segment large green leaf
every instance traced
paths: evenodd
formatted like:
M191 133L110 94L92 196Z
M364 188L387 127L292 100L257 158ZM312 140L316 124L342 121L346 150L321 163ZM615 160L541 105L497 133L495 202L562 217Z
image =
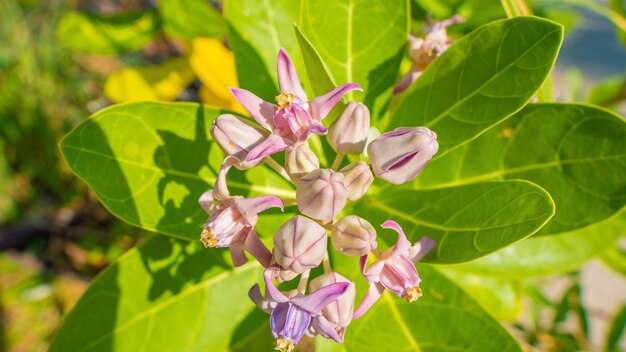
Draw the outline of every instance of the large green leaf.
M107 16L84 12L67 12L62 18L57 29L57 36L62 43L72 49L91 54L113 55L142 48L152 40L161 29L156 11L147 11Z
M562 39L563 27L548 20L531 17L520 17L512 19L496 21L480 27L457 42L426 69L423 74L409 90L395 112L390 122L391 127L423 125L437 132L440 149L435 160L468 142L522 108L540 87L550 72L556 58Z
M386 292L377 304L361 318L353 322L347 331L345 343L348 351L395 351L522 351L513 337L472 299L451 281L432 267L425 265L418 265L418 270L422 280L423 297L416 302L408 303Z
M113 106L98 113L78 126L61 141L60 148L71 169L90 186L107 209L120 218L142 228L188 239L196 239L207 216L196 201L205 190L212 188L223 157L222 150L211 140L210 129L213 121L222 111L192 103L133 103ZM232 194L250 195L269 194L291 197L294 192L291 184L266 168L258 167L243 173L234 171L228 176Z
M502 250L484 257L477 260L452 266L452 269L484 275L515 279L548 275L568 272L577 268L585 262L614 244L616 240L626 232L626 213L622 212L615 217L582 229L551 236L535 236L510 246Z
M337 84L355 82L363 87L365 94L357 93L349 93L348 98L362 100L371 109L373 118L379 116L385 108L398 75L399 65L405 50L409 29L409 0L380 1L372 0L304 0L299 24L303 32L324 59ZM319 83L315 80L311 80L313 86Z
M218 11L206 0L160 0L158 4L159 13L163 23L163 27L168 36L190 40L198 37L213 38L218 38L224 36L226 29L225 23Z
M376 225L381 224L388 219L394 219L402 226L408 238L414 242L426 235L437 242L436 248L426 257L424 261L439 263L451 263L467 261L490 253L535 233L554 215L554 205L548 193L536 185L526 181L513 180L500 182L486 182L434 190L412 190L404 187L383 189L378 196L367 197L356 205L354 212ZM395 237L379 231L386 242L395 242Z
M537 184L549 191L557 206L557 214L551 222L541 230L540 234L554 234L587 226L612 216L626 205L626 120L606 110L585 105L555 104L534 104L527 107L512 118L470 143L441 159L432 162L418 178L419 188L448 187L495 179L527 179Z
M223 258L224 250L205 249L196 241L190 242L163 236L155 236L142 245L133 249L97 277L66 319L49 351L130 351L153 350L180 351L251 351L245 347L251 343L245 336L254 336L257 342L271 346L271 336L266 329L262 335L259 331L261 317L265 323L267 315L257 310L247 296L247 290L260 278L260 266L251 263L234 270Z
M242 88L250 90L260 97L268 101L273 101L278 92L276 69L277 57L280 48L284 48L295 63L302 82L306 83L306 71L302 62L296 38L293 31L293 25L297 20L300 9L300 2L289 0L231 0L226 3L224 11L228 26L229 41L234 54L239 84Z

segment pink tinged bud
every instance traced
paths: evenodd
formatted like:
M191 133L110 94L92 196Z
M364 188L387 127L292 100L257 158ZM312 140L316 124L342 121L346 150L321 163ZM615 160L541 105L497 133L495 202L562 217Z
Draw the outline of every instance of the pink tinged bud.
M317 169L307 174L300 179L296 189L296 195L299 211L306 215L319 220L330 221L342 210L346 203L348 198L348 190L344 183L344 175L329 169Z
M335 249L349 256L362 256L377 248L376 236L376 232L372 225L366 220L354 215L349 215L339 220L333 227L331 240Z
M327 138L328 142L336 152L344 154L360 154L364 149L370 125L370 114L368 108L363 104L359 102L350 102L336 121L330 126Z
M314 279L310 282L309 287L311 293L315 292L323 288L336 283L348 283L348 287L345 292L341 295L337 301L326 306L322 311L322 315L313 317L312 326L314 331L326 338L333 338L338 342L342 342L345 334L345 330L352 320L355 296L356 296L355 285L351 281L340 274L335 272L329 272Z
M287 148L285 156L285 169L293 181L297 181L306 174L314 170L319 168L319 161L317 157L309 147L307 143L303 142L304 143L297 143Z
M348 199L352 201L358 200L366 193L373 181L374 177L368 164L362 161L358 161L347 166L340 170L339 172L344 175L344 183L348 191Z
M261 161L252 162L248 162L241 164L246 158L251 150L268 137L268 133L255 126L241 118L229 114L225 114L219 116L213 123L211 133L214 139L227 156L235 156L241 163L234 166L240 169L246 169L257 165Z
M394 184L401 184L409 181L416 177L420 171L424 168L438 150L437 134L425 127L417 127L415 128L399 128L391 132L384 133L379 137L368 145L368 154L370 158L374 174L378 177Z
M309 269L315 268L321 263L327 248L327 236L326 229L314 221L301 215L297 215L282 225L274 236L274 249L273 254L275 262L283 268L287 269L299 274Z

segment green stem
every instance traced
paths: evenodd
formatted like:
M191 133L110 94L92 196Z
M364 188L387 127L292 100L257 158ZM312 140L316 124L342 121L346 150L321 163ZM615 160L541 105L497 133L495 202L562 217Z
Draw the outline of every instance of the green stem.
M342 161L346 154L338 153L331 167L332 170L337 171L340 166Z
M285 179L291 183L294 184L294 183L289 176L285 169L276 162L272 157L269 156L264 158L264 162L275 171Z

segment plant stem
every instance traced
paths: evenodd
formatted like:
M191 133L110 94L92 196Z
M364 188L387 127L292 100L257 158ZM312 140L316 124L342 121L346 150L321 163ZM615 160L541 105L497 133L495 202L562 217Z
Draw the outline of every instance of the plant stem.
M332 272L332 268L330 262L328 254L328 252L327 251L324 255L323 262L324 271L325 273L329 273Z
M342 161L346 154L338 153L331 167L332 170L337 171L340 166Z
M297 288L299 292L303 294L306 292L306 288L307 286L310 273L310 269L308 270L307 270L301 274L300 280Z
M294 183L289 176L285 169L276 162L272 157L269 156L264 158L264 162L275 171L285 179L291 183L294 184Z

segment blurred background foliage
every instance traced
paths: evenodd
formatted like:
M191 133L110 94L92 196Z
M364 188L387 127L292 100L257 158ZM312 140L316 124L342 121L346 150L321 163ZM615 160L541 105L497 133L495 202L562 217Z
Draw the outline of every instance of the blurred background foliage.
M237 85L234 58L226 40L228 26L222 14L223 2L203 0L73 0L0 0L0 189L0 351L45 351L64 314L71 308L97 273L149 234L116 220L101 206L86 185L73 176L60 157L57 143L67 132L87 116L111 104L138 101L199 101L208 105L243 112L227 89ZM565 275L515 280L446 271L497 319L509 322L509 328L529 346L548 351L619 350L626 319L625 297L626 251L623 238L615 244L608 244L598 259ZM557 100L590 102L626 113L626 3L622 0L530 0L536 14L565 24L567 36L553 76ZM427 20L461 15L466 22L452 28L453 35L460 36L485 23L506 16L500 0L412 0L412 29L416 34Z

